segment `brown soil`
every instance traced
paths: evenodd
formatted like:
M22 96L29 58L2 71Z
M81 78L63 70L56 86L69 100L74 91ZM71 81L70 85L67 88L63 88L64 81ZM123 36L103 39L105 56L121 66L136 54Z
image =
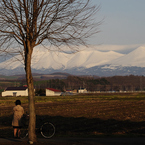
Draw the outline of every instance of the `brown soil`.
M89 100L85 101L79 100L81 101L58 102L52 103L53 102L41 103L36 103L37 125L38 129L42 123L48 120L54 124L56 128L55 138L63 138L70 137L74 138L78 137L85 138L95 138L102 137L100 138L109 137L135 137L133 136L141 137L145 135L145 100L116 100L94 99ZM13 106L5 107L7 106L1 106L0 109L1 116L0 119L1 120L0 125L1 129L0 130L0 138L12 138L13 131L11 127L11 123L12 113L11 113ZM50 139L49 141L49 145L62 144L64 145L69 143L65 141L56 142ZM20 144L22 145L27 144L27 141L11 141L11 145L15 145ZM43 142L42 139L39 143L35 143L36 145L43 144L48 144L48 142ZM28 105L23 105L25 111L28 111ZM38 131L38 138L42 138ZM76 142L72 142L72 144L77 144ZM6 144L4 141L1 145ZM100 145L106 145L104 144L97 144Z

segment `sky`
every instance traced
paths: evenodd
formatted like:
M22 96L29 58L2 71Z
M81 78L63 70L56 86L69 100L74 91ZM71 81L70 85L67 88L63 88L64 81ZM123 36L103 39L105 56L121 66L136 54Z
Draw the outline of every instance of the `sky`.
M117 45L124 45L145 44L145 0L92 0L92 4L99 5L101 6L101 8L95 17L97 21L99 21L103 19L103 22L99 27L100 32L92 37L89 41L91 42L88 42L94 45L94 44Z

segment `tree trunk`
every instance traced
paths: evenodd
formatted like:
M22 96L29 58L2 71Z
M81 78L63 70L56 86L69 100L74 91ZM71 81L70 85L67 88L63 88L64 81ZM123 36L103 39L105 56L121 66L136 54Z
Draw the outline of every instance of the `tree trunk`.
M28 136L29 141L37 142L36 141L36 135L35 131L36 125L36 120L35 105L35 95L34 90L33 79L31 71L31 57L32 53L29 53L29 52L25 54L25 64L26 78L28 87L28 91L29 107L29 125L28 130L29 138Z

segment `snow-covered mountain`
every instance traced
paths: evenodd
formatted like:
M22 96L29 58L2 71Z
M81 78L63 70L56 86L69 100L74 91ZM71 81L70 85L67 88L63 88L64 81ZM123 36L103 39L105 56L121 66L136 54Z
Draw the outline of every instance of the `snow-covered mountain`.
M128 66L134 66L141 67L145 67L145 46L141 46L137 48L133 51L125 55L114 60L109 62L111 65L115 65Z
M123 75L127 75L131 74L136 75L145 75L145 45L141 45L143 46L134 46L128 47L130 46L124 47L116 46L106 46L106 50L104 45L101 50L99 46L89 46L91 47L86 49L82 49L78 52L74 53L68 53L60 51L61 52L55 51L49 51L46 49L42 49L38 48L34 49L33 55L32 58L32 65L31 65L33 73L42 73L46 74L56 72L65 72L78 75L95 75L102 76ZM4 74L8 75L13 74L17 74L24 73L24 66L20 56L16 56L0 63L0 74ZM126 50L126 53L122 53L125 52ZM18 60L20 61L15 61Z

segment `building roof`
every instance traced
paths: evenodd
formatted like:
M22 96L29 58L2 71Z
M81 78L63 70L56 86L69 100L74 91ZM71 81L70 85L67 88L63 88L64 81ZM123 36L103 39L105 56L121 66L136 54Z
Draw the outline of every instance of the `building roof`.
M7 87L5 91L15 91L26 90L28 88L26 87L8 87L8 89Z
M56 89L50 88L45 88L54 92L61 92L61 91Z

